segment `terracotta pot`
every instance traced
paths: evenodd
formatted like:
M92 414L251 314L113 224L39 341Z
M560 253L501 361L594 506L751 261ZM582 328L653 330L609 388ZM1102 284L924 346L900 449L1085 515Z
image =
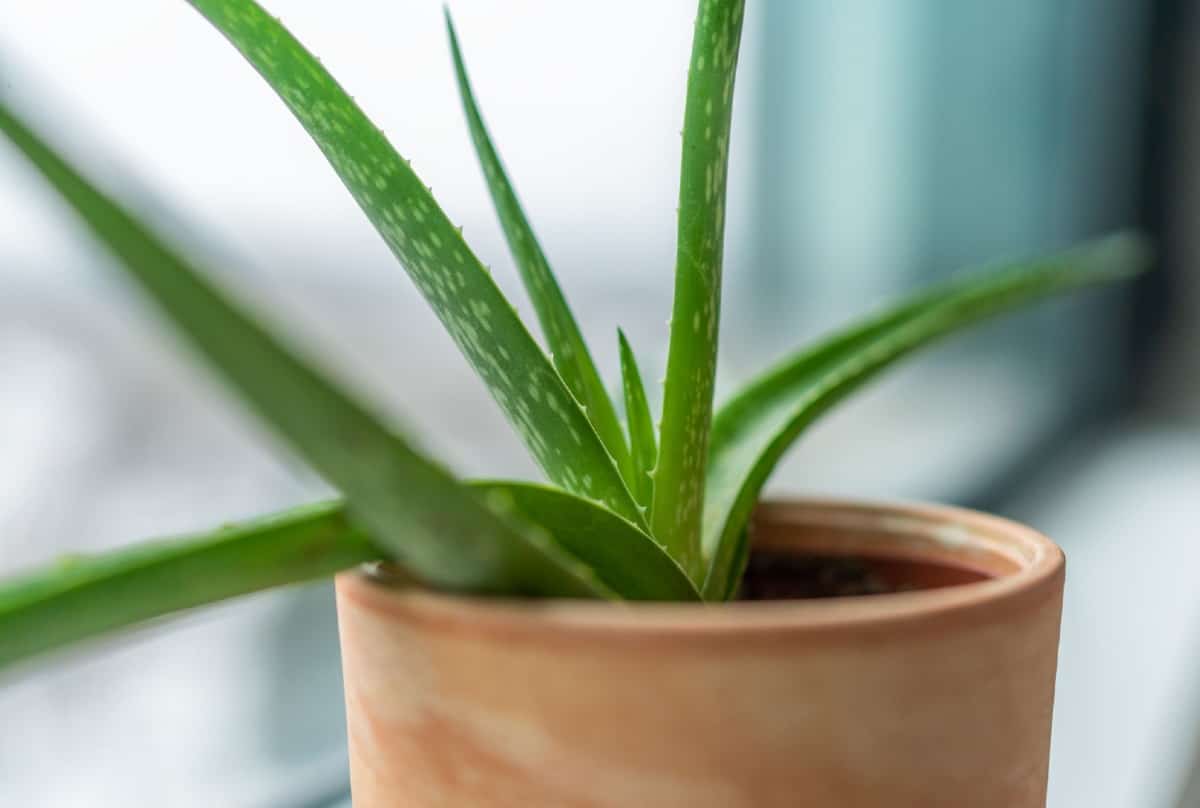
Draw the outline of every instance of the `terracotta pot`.
M694 808L744 806L1027 808L1045 804L1049 741L1064 570L1062 551L1033 530L992 516L951 508L796 501L764 505L755 517L755 548L898 559L977 570L993 577L981 582L916 592L808 601L743 602L718 606L496 601L386 587L360 572L340 575L337 586L355 808L406 806L638 806Z

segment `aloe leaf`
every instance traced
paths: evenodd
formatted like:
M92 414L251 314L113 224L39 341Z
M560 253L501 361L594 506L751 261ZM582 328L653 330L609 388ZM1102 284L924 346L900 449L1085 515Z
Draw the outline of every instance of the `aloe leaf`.
M630 439L632 460L635 476L632 487L635 497L644 506L649 506L653 493L653 479L651 475L655 466L657 454L653 421L641 375L634 355L624 333L618 330L625 407Z
M598 501L640 525L643 521L619 472L587 417L491 277L417 175L321 64L277 21L251 0L189 0L242 54L276 92L316 143L342 181L414 282L524 440L537 462L552 481L573 493Z
M700 599L698 591L681 567L648 535L627 520L602 507L590 503L562 490L536 484L502 481L473 482L472 486L486 492L488 497L502 497L521 518L544 528L562 549L579 559L607 586L629 600L695 601Z
M351 524L338 502L293 509L285 513L203 535L148 542L94 556L67 556L47 568L0 585L0 669L35 654L174 612L271 587L323 578L346 568L384 556L360 529Z
M754 380L718 411L714 419L705 499L704 552L710 564L703 590L707 599L727 597L733 593L746 561L746 525L764 482L799 434L825 411L902 358L937 339L992 316L1018 308L1037 299L1129 276L1147 268L1149 251L1143 241L1134 235L1121 234L1097 240L1061 254L940 285L856 326L850 327L784 361Z
M629 452L613 405L562 290L547 261L490 137L475 98L466 70L455 28L447 8L445 19L463 109L492 200L523 283L534 306L554 363L567 386L583 406L599 436L625 477L627 485L633 486Z
M695 23L683 131L674 298L650 530L694 577L701 575L700 530L716 361L724 234L726 184L733 91L743 15L743 0L700 0Z
M0 669L37 654L183 610L264 589L319 579L362 563L385 558L389 555L350 520L342 501L304 506L203 534L145 542L100 554L66 556L47 567L0 584ZM533 484L502 481L476 481L468 484L480 497L519 520L545 531L559 548L589 566L601 582L630 600L697 601L700 594L678 565L647 534L607 509L561 490Z
M237 393L321 474L346 495L351 515L414 577L441 588L489 592L606 597L614 595L581 564L561 551L539 530L499 516L439 466L427 460L235 306L190 265L112 201L99 192L0 104L0 128L119 260L117 264Z

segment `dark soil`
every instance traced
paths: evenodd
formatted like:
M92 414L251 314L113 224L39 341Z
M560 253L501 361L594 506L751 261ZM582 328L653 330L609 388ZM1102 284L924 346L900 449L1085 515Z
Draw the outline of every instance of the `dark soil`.
M863 596L941 588L986 580L990 576L971 569L907 560L853 557L800 555L776 552L758 552L751 556L743 579L740 596L741 600L769 600L810 599Z

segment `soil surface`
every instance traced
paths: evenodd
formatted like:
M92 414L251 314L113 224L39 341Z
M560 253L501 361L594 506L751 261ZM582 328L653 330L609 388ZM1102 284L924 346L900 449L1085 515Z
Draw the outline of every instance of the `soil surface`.
M743 580L740 595L741 600L771 600L810 599L863 596L931 589L977 582L988 579L988 575L969 569L907 560L866 558L849 556L819 556L772 552L759 552L751 556Z

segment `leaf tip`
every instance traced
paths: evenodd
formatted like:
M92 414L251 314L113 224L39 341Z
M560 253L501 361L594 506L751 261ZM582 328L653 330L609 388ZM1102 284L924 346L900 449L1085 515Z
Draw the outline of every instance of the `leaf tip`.
M1102 240L1099 246L1104 255L1105 263L1117 269L1121 274L1134 275L1148 270L1153 264L1156 258L1153 242L1145 234L1135 230L1121 230Z

